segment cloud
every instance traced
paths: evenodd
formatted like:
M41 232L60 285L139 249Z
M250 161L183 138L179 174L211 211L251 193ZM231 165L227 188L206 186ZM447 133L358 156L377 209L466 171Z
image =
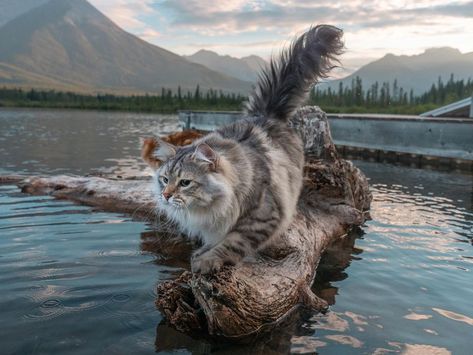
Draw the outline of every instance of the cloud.
M162 34L158 31L155 30L151 28L146 28L142 32L135 34L139 37L147 41L154 41L158 38L162 36Z
M217 34L225 31L234 33L251 32L262 30L270 30L279 27L293 26L298 23L311 23L316 22L327 16L333 12L331 7L325 6L311 6L300 11L300 7L294 8L280 5L273 3L267 3L263 6L261 3L237 1L239 6L236 4L230 8L224 7L213 8L212 6L204 6L201 4L209 1L200 1L168 0L161 5L177 15L172 23L176 27L186 27L207 34L213 31Z
M141 19L144 15L151 14L156 10L152 6L154 1L150 0L143 0L139 1L127 0L88 0L97 8L121 27L130 30L136 29L143 30L149 26Z
M416 25L421 26L435 26L439 17L473 18L473 1L458 0L447 3L443 0L418 0L414 2L409 1L387 0L319 1L307 0L136 0L89 0L120 26L135 33L148 33L158 25L162 34L183 31L191 31L204 36L227 36L232 34L270 32L284 34L295 34L316 23L332 23L352 32L370 28L385 28Z
M442 4L430 7L417 8L410 10L405 10L408 12L419 15L424 15L445 16L467 18L473 18L473 0L468 2L457 3L447 4Z
M353 0L349 1L331 0L130 0L89 0L120 26L146 40L178 53L190 54L201 48L212 49L220 53L239 57L252 54L257 54L267 58L278 50L292 38L314 24L329 23L344 28L347 52L344 56L346 67L360 66L363 58L370 60L391 52L397 54L416 54L427 48L446 45L459 48L463 51L473 51L473 0L415 0Z
M203 0L171 0L166 2L165 6L173 7L182 11L192 12L196 16L204 16L215 13L217 14L226 12L227 13L233 13L241 11L248 8L253 8L257 3L253 1L241 0L221 0L217 1Z
M381 28L402 26L414 23L427 25L432 23L430 16L472 17L473 13L473 2L458 1L447 4L437 1L423 1L417 2L413 5L407 5L400 1L372 0L363 2L359 1L343 2L339 1L285 0L275 0L262 2L235 0L227 0L220 3L206 0L197 1L175 0L167 0L160 5L176 14L172 25L180 27L186 27L207 35L214 31L216 35L224 31L238 33L265 30L271 30L275 28L295 31L300 28L304 28L315 23L335 23L354 31L364 28Z

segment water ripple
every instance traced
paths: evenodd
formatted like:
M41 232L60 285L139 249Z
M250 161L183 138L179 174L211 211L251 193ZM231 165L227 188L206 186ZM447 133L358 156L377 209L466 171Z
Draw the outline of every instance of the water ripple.
M331 304L328 314L309 315L296 324L278 330L272 337L272 343L257 345L260 353L377 353L471 353L472 315L471 311L473 255L473 180L470 174L444 173L379 164L356 162L369 177L373 193L372 218L361 230L355 230L340 243L331 247L319 266L314 291ZM188 266L190 246L163 250L159 232L143 239L149 226L118 214L92 212L89 208L50 198L23 195L15 186L0 186L0 308L3 325L0 340L3 353L32 353L59 354L75 351L79 353L97 353L112 349L117 353L153 352L161 348L164 353L181 352L208 353L211 349L206 340L189 338L165 326L157 326L163 318L155 308L156 284L174 276ZM148 174L139 160L139 137L145 132L159 134L176 129L177 119L168 117L127 113L0 109L0 172L35 174L86 174L93 170L117 174ZM229 347L226 352L249 353L244 347Z

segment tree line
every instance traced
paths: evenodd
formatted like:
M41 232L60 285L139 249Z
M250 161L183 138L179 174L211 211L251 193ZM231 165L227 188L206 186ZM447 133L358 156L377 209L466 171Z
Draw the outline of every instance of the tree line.
M431 89L420 95L415 95L412 89L408 91L398 85L398 81L380 83L376 82L366 88L363 84L362 79L358 76L352 79L351 85L345 87L341 81L337 90L329 89L317 88L311 92L309 102L321 106L328 112L362 112L395 113L418 114L455 101L460 100L472 95L473 91L473 81L471 78L467 80L455 80L454 75L452 74L445 84L440 76L436 83L432 84Z
M245 97L239 94L224 92L210 89L204 92L198 84L194 90L184 92L180 87L176 90L162 88L161 95L133 95L129 96L106 94L89 95L70 92L63 92L52 90L40 90L32 89L28 90L7 88L0 88L0 106L42 107L59 108L92 109L172 113L185 109L194 110L240 110Z
M0 88L0 106L37 107L115 110L172 113L182 110L240 110L246 97L240 94L228 93L211 89L203 91L198 84L193 91L183 91L180 87L176 90L162 88L160 95L133 95L129 96L105 94L90 95L50 90ZM415 95L412 89L408 91L398 85L398 81L380 83L376 82L368 87L364 86L361 77L354 77L350 85L345 85L341 82L336 90L317 87L309 93L309 104L319 106L327 112L344 112L361 113L365 112L382 113L418 114L472 95L473 91L473 79L463 80L455 80L452 74L447 82L443 82L441 77L433 84L429 90L420 95Z

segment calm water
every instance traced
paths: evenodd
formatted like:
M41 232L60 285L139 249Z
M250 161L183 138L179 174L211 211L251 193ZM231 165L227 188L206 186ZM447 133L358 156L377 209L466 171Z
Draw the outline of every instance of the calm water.
M170 256L162 250L159 242L163 237L152 231L146 223L135 221L126 215L99 212L65 201L21 194L15 186L0 186L0 354L63 354L196 353L262 353L381 354L402 353L471 354L473 342L473 180L470 175L429 171L373 163L357 162L370 179L374 195L371 221L332 247L324 257L314 290L332 305L327 315L304 314L293 318L271 337L249 347L239 347L190 338L168 328L154 305L156 284L180 273L188 265L185 256ZM92 171L119 174L143 173L145 167L137 160L140 136L159 132L166 133L177 128L175 117L151 115L66 111L0 110L0 173L49 174L85 174Z

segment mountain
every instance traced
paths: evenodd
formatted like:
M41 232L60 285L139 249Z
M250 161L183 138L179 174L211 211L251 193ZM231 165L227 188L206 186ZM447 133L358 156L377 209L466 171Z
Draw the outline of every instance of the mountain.
M392 84L396 78L399 86L407 90L413 89L415 94L420 94L428 90L437 81L440 76L445 83L453 72L455 79L464 79L473 78L473 52L463 54L457 49L446 47L427 49L423 54L408 56L404 55L398 56L391 54L387 54L382 58L363 66L352 74L340 80L331 81L327 86L333 89L338 89L339 83L343 81L343 85L351 85L352 80L358 76L362 79L363 87L367 90L376 80L380 83L388 81Z
M0 28L0 85L64 89L75 91L129 93L160 92L162 87L176 89L179 85L184 90L194 90L198 83L202 89L219 89L229 92L245 93L252 87L250 83L211 70L201 65L190 62L178 55L159 47L148 43L122 30L85 0L51 0L14 18Z
M206 66L206 67L224 74L227 74L241 80L255 82L260 69L267 64L263 59L255 55L244 57L240 59L226 55L220 55L212 51L202 49L192 55L184 57L190 61L196 63Z
M251 56L242 57L241 60L247 64L254 72L258 72L264 67L269 64L264 59L258 56L254 55L249 55Z
M2 26L11 20L21 15L22 14L27 12L34 8L42 5L49 0L20 0L22 1L14 0L0 0L0 27Z

